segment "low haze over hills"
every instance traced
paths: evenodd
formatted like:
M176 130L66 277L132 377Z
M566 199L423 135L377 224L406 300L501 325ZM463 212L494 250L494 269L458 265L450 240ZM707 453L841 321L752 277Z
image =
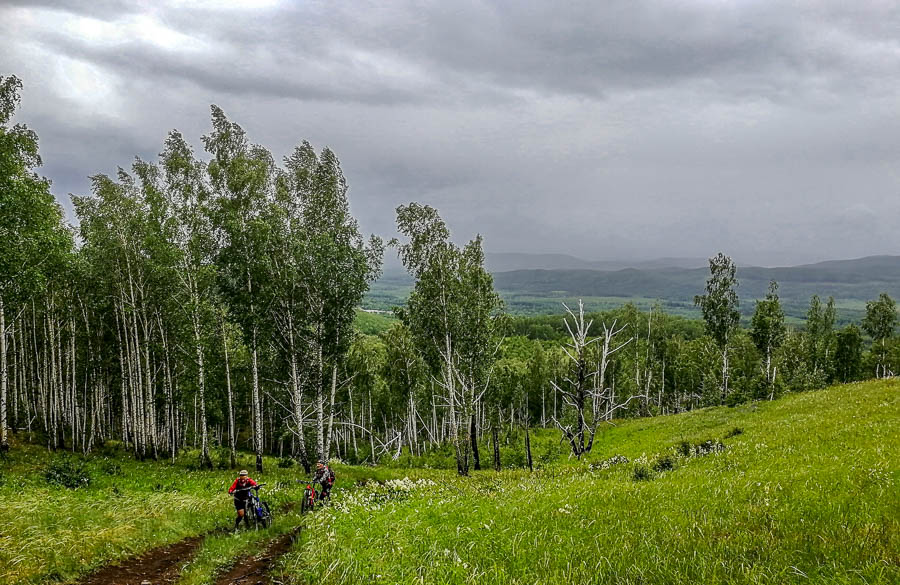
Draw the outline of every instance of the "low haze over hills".
M612 308L629 300L646 307L658 300L670 312L700 316L693 304L694 295L702 293L708 274L705 258L666 258L644 261L589 261L562 254L530 254L505 253L487 255L486 264L494 275L495 285L502 293L512 313L560 313L561 303L584 297L588 306L595 309ZM803 319L811 296L817 294L823 298L834 296L842 320L861 318L867 300L875 299L881 291L893 294L900 290L900 256L885 255L786 267L738 267L738 274L742 313L749 316L754 308L753 300L764 297L770 281L776 280L787 316ZM386 308L402 302L412 282L397 265L389 265L383 278L372 288L368 300L373 307Z

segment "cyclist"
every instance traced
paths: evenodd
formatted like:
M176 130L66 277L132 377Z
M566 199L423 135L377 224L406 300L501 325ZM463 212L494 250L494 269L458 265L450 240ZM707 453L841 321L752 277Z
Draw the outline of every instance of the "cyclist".
M316 472L313 478L313 483L318 483L322 486L319 495L320 500L330 500L330 492L335 480L335 472L329 467L325 461L319 460L316 467Z
M235 521L235 530L237 530L242 520L245 519L245 513L250 497L250 489L258 485L248 474L247 470L241 470L238 477L227 491L234 496L234 503L237 513L237 517Z

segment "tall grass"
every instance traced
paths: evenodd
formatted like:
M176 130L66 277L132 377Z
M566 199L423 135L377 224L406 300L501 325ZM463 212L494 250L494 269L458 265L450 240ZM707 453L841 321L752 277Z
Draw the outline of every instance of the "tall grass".
M73 454L53 453L35 446L15 446L4 465L0 493L7 512L0 526L0 579L11 584L70 580L116 560L191 536L232 525L234 513L231 498L226 492L236 473L228 470L201 471L193 470L194 454L186 454L175 466L165 462L137 462L126 456L81 458ZM272 488L265 497L277 503L298 497L300 486L294 482L297 471L279 469L272 461L267 461L269 471L256 479L269 482ZM76 461L70 467L82 470L90 479L88 486L71 489L47 481L47 469L66 460Z
M468 480L447 476L436 485L413 488L407 496L372 505L357 496L319 516L309 537L285 559L286 570L300 582L349 583L706 583L900 583L900 456L896 447L900 438L900 383L885 381L835 387L819 392L796 395L777 402L732 409L717 408L671 417L630 421L605 431L587 461L574 465L549 465L532 475L521 471L483 472ZM684 458L679 448L682 441L699 442L707 439L724 440L727 449ZM652 466L661 455L672 458L672 470L653 471L650 481L634 481L635 466ZM598 463L620 452L631 460L626 464L602 466ZM738 426L743 433L728 433Z
M539 431L532 437L538 470L484 471L465 479L440 468L447 453L437 448L424 458L403 460L376 468L337 465L338 481L331 507L302 518L286 506L299 498L303 473L298 467L282 468L267 460L264 495L276 505L276 524L265 533L212 531L180 578L182 585L206 585L243 555L263 550L268 540L306 521L301 538L277 569L297 583L544 583L561 580L580 583L900 583L900 382L886 381L847 385L738 408L713 408L675 416L623 421L598 433L593 452L580 461L570 460L557 432ZM232 526L233 508L226 490L235 472L194 470L196 454L188 453L175 464L135 461L121 454L86 459L19 444L3 462L0 491L8 513L0 529L0 576L12 585L71 580L109 562L194 535ZM514 466L521 465L521 436L503 435L503 461Z

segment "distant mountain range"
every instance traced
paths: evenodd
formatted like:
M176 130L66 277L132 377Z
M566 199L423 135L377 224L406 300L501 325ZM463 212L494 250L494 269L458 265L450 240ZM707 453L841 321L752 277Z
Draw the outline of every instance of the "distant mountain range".
M674 266L662 266L649 268L626 268L618 270L576 269L529 269L494 272L495 287L502 290L537 293L561 293L590 296L647 297L664 299L687 300L702 292L708 275L708 268L685 268ZM896 294L900 291L900 256L874 256L852 260L829 261L813 264L778 268L738 267L739 291L742 297L763 298L771 280L778 281L780 295L791 298L801 295L807 298L813 294L840 299L870 299L885 291Z
M708 274L707 260L700 258L663 258L655 260L632 262L607 261L593 262L562 254L494 254L486 254L486 267L493 273L495 286L504 297L512 313L555 313L560 311L561 302L576 298L594 299L594 307L603 308L631 300L647 302L659 299L668 310L689 315L698 314L693 307L693 297L703 292ZM872 256L858 259L828 261L805 265L770 268L739 265L737 272L742 313L752 314L755 299L763 298L772 279L779 283L779 293L787 315L802 319L811 296L817 294L824 299L833 295L841 312L842 320L858 320L864 310L864 302L886 292L896 298L900 295L900 256ZM371 290L370 299L381 305L402 302L413 282L404 273L391 268Z
M488 270L495 273L522 270L568 270L577 269L611 271L620 270L628 268L641 269L676 268L698 268L707 266L709 261L705 258L662 258L650 260L634 261L590 261L564 254L491 253L485 253L485 265Z
M612 271L629 268L642 269L673 268L700 268L708 266L708 258L671 257L646 260L625 261L621 260L608 260L592 261L565 254L496 253L485 252L485 267L493 273L521 270L563 270L578 269ZM390 251L385 254L384 268L386 273L392 276L397 276L405 271L396 254Z

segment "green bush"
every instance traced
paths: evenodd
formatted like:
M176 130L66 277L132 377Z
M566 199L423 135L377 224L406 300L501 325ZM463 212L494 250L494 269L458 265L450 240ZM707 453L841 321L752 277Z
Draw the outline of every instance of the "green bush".
M674 458L668 455L664 455L655 461L653 465L653 470L657 472L672 471L675 467L675 462Z
M65 487L69 489L76 489L82 487L87 487L90 483L91 479L84 462L67 457L61 457L53 460L45 472L45 478L49 484Z
M118 476L122 474L122 469L120 464L106 457L104 457L99 466L101 471L107 475L114 476Z
M652 472L646 466L642 465L638 465L633 469L632 479L635 481L650 481L653 477Z
M95 451L100 454L108 457L115 456L122 454L124 450L124 445L122 441L114 440L107 440Z

